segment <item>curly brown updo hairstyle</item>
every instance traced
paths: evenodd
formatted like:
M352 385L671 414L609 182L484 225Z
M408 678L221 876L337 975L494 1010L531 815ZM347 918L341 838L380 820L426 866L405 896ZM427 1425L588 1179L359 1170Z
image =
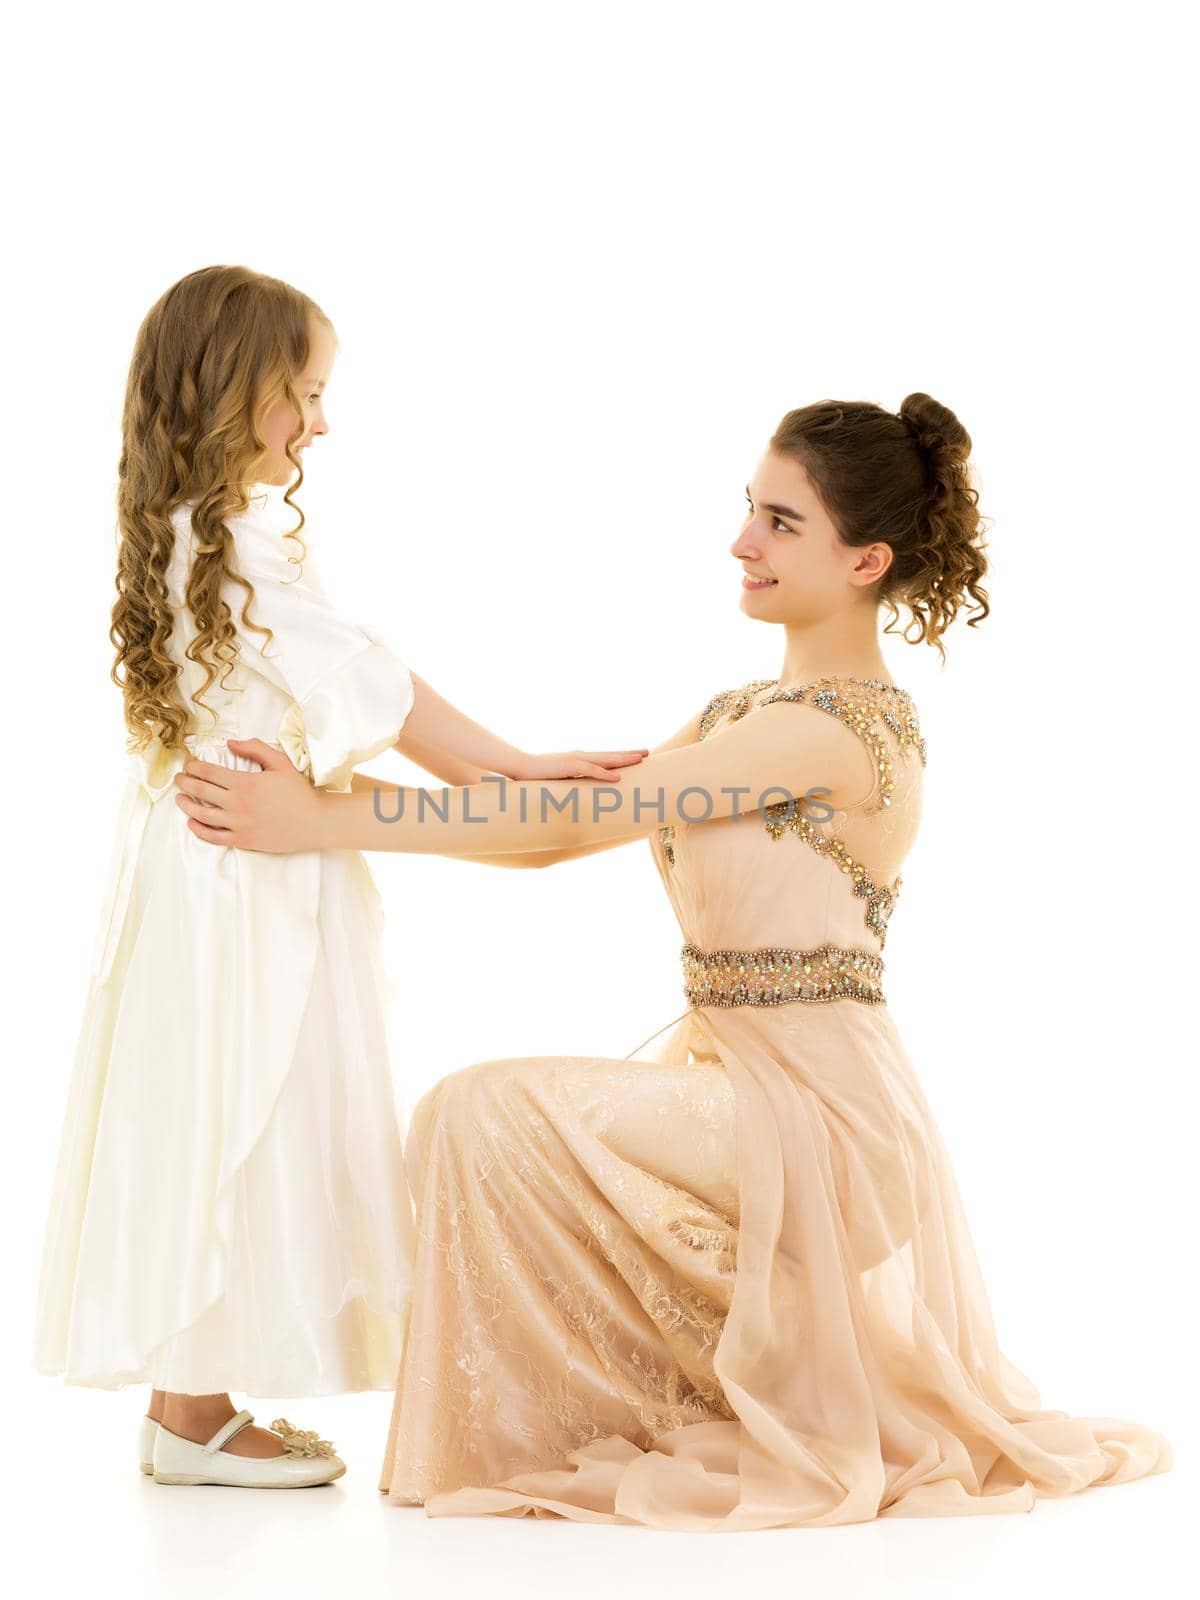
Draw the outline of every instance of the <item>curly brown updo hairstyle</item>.
M988 595L979 583L987 571L984 535L992 520L981 515L970 465L971 437L953 412L924 392L908 394L895 414L871 402L821 401L787 413L770 439L770 449L801 464L844 543L857 548L881 541L891 547L894 556L876 588L877 601L892 611L884 632L892 632L902 604L913 614L902 635L911 643L933 644L946 660L941 636L969 597L980 614L967 619L972 627L989 614Z
M198 630L186 653L205 673L196 703L221 671L223 683L238 654L236 629L220 589L227 575L246 591L240 613L245 625L270 637L271 631L245 615L254 595L253 585L236 571L227 519L248 508L249 492L269 454L257 426L267 407L283 397L295 412L296 422L285 451L298 476L283 497L300 520L286 535L305 553L299 535L305 515L291 497L304 480L297 444L304 434L304 412L294 384L310 355L310 333L315 323L333 327L317 303L290 285L239 265L195 270L168 289L146 314L136 337L126 385L117 491L118 558L110 637L118 652L109 676L122 688L129 752L144 750L156 736L168 750L181 748L190 717L174 687L180 672L169 651L173 620L166 577L176 538L171 510L190 500L194 543L184 599Z

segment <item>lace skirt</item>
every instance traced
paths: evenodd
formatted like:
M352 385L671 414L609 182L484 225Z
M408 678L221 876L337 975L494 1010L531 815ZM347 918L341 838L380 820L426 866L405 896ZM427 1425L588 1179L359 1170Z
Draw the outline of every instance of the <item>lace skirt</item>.
M586 1440L618 1431L644 1443L685 1421L732 1415L713 1371L713 1356L730 1301L736 1261L738 1194L733 1088L719 1065L693 1066L578 1058L532 1058L476 1064L444 1077L415 1107L406 1152L419 1213L418 1282L393 1412L383 1484L393 1500L416 1503L446 1486L494 1483L558 1458Z
M878 1517L1029 1511L1037 1494L1054 1495L1168 1470L1171 1444L1143 1423L1043 1409L1035 1387L1000 1352L947 1154L885 1006L840 999L828 1004L693 1010L651 1060L556 1057L481 1062L445 1077L414 1107L406 1154L418 1210L414 1298L380 1484L395 1504L423 1504L427 1515L526 1514L702 1531L841 1523Z

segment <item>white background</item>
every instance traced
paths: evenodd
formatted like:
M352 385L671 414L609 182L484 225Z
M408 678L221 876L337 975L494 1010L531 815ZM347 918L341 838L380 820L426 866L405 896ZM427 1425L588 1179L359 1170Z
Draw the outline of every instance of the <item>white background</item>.
M454 1580L496 1595L778 1584L780 1593L875 1592L933 1595L1140 1591L1185 1540L1193 1478L1195 1046L1195 370L1190 72L1175 6L620 4L44 6L9 23L5 131L6 856L9 920L5 1510L20 1519L4 1559L68 1593L242 1595L279 1585L405 1595ZM292 1403L287 1414L337 1440L351 1469L337 1489L296 1497L160 1488L136 1473L133 1438L146 1393L78 1390L31 1373L32 1304L45 1206L123 775L123 727L109 639L120 406L133 337L149 305L188 270L238 262L295 282L328 311L343 345L326 398L331 433L306 453L306 535L332 594L469 714L530 750L656 744L720 689L781 671L783 636L741 615L734 539L747 480L783 412L826 396L897 405L917 388L952 407L971 433L991 549L990 618L951 629L944 672L934 650L884 638L890 672L917 700L928 745L925 820L888 942L889 1001L951 1150L1004 1348L1056 1408L1158 1425L1177 1446L1174 1473L1038 1505L1030 1517L937 1519L711 1538L530 1520L425 1518L376 1494L391 1395ZM430 858L373 856L387 911L386 959L405 996L391 1022L402 1112L443 1073L476 1060L545 1052L624 1055L681 1011L677 930L643 843L546 872L505 871ZM370 770L415 783L418 773L390 755Z

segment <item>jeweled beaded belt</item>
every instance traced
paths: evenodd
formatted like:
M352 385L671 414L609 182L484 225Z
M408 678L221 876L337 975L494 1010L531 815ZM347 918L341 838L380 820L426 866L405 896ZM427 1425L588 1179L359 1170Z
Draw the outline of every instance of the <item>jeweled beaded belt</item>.
M793 1002L827 1002L845 997L867 1003L886 1003L881 987L883 960L877 952L859 948L827 945L810 949L769 948L705 952L690 944L683 946L684 991L690 1006L776 1005Z

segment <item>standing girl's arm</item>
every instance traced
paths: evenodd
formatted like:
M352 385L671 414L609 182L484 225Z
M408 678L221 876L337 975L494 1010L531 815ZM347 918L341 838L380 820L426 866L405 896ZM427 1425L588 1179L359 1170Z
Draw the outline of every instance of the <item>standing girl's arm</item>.
M518 749L473 720L438 693L428 682L413 673L414 701L401 734L394 747L428 771L456 785L477 783L488 772L523 780L544 777L602 777L614 780L614 769L633 764L649 753L648 749L597 752L569 751L537 756Z

